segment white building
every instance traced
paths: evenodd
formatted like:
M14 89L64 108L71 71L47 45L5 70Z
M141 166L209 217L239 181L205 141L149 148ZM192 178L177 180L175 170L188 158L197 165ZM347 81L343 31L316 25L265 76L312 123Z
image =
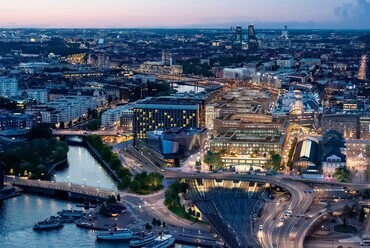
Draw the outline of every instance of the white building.
M13 97L18 95L18 81L14 78L4 77L0 77L0 96L3 97L8 98Z
M276 62L277 66L279 66L281 68L291 68L293 67L295 62L293 57L289 56L288 56L280 58Z
M134 74L132 78L135 80L140 80L143 82L141 83L155 82L156 80L156 79L155 75L150 75L136 74L135 76Z
M245 68L224 68L223 71L223 78L234 79L241 79L246 77L247 75L247 69Z
M48 100L48 93L46 89L28 89L26 90L21 90L19 95L22 95L23 91L24 92L28 95L28 99L33 99L37 101L39 103L46 103Z
M215 104L207 104L205 107L205 114L206 128L210 130L213 130L214 126L214 120L216 117L215 108Z
M64 96L66 97L55 99L54 101L47 103L47 107L55 109L56 111L60 113L58 120L62 121L66 123L70 121L72 121L81 117L88 112L88 109L95 109L97 106L97 104L93 97L87 96Z
M134 106L133 104L125 104L127 105L119 106L118 107L113 109L109 109L102 114L101 121L101 125L105 127L109 127L116 126L120 124L121 118L124 114L125 115L133 114L133 110Z

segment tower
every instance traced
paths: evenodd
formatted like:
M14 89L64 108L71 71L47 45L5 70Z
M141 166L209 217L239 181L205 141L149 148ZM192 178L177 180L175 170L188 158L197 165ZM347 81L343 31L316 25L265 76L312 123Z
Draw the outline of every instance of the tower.
M255 34L254 25L249 25L248 28L248 47L250 51L254 51L258 50L258 41Z
M172 66L173 64L172 58L172 54L171 50L167 49L163 49L162 52L162 62L164 66Z
M235 30L235 38L234 43L238 45L241 45L242 43L242 28L241 26L237 26Z
M284 26L284 30L282 32L282 38L284 39L288 39L288 30L287 26Z

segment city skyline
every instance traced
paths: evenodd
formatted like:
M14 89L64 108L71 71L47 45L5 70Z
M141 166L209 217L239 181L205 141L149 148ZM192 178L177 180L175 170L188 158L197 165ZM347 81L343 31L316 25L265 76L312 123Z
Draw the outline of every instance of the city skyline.
M254 1L247 0L217 1L206 0L199 2L192 0L168 1L170 0L154 1L145 0L137 1L126 1L108 0L104 1L94 0L88 2L67 0L62 2L54 0L36 0L30 1L18 0L3 2L0 8L0 27L5 28L198 28L226 28L231 26L240 25L244 26L253 23L259 28L281 28L284 24L292 28L317 28L370 29L370 2L366 0L328 0L323 2L318 0L307 1L303 2L291 0L271 1L266 0Z

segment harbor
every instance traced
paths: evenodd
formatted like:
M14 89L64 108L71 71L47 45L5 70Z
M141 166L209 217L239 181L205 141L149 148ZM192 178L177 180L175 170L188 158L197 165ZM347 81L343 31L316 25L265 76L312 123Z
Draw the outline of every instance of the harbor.
M123 240L118 242L97 241L96 231L109 231L115 228L127 228L136 234L146 231L154 233L157 238L161 228L154 225L151 230L145 230L145 224L152 222L154 215L150 214L150 206L139 201L135 201L133 197L122 197L123 204L126 208L124 212L114 217L107 217L99 214L99 207L93 201L77 202L70 198L61 199L34 194L26 194L4 201L0 206L0 229L1 247L13 247L15 240L23 247L46 247L49 242L53 242L53 247L75 247L85 243L88 247L130 247L130 240ZM68 167L54 172L53 179L50 184L55 184L59 183L73 186L78 184L87 187L98 189L102 192L104 188L116 192L114 181L89 152L86 148L78 146L71 146L68 155ZM196 230L185 229L177 227L169 220L166 228L176 240L176 244L196 245L201 242L203 247L214 247L216 243L214 238ZM58 225L45 231L33 231L34 223L49 220L55 221L57 215L65 210L84 211L84 216L80 219L56 219L62 222L62 228ZM65 242L54 242L62 237L68 237ZM26 234L28 241L20 240ZM164 218L162 221L167 222Z

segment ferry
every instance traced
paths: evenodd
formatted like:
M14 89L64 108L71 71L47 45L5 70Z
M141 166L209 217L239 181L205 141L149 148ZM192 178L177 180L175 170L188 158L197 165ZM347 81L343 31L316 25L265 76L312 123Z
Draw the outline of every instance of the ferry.
M141 233L143 234L136 235L133 240L130 241L130 247L140 247L153 243L156 237L154 233L147 233L149 234Z
M34 226L33 229L36 230L44 230L55 229L63 227L63 225L60 221L56 220L53 220L47 219L41 222L37 222Z
M143 247L145 248L165 248L169 247L173 245L175 241L175 239L172 235L168 234L165 234L160 236L156 238L155 238L154 242L146 246Z
M122 229L114 228L117 229L113 231L97 232L96 235L97 239L100 240L128 240L133 238L134 237L133 232L129 229Z

